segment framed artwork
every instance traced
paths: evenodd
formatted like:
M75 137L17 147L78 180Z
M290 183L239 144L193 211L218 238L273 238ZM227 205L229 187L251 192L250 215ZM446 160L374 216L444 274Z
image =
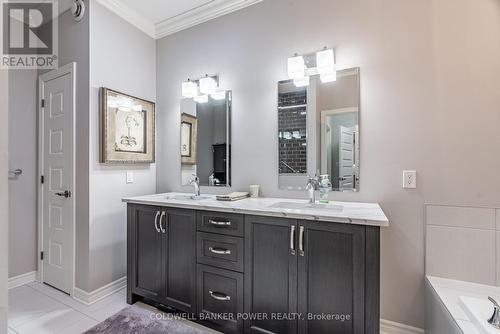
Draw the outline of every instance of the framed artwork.
M141 99L106 88L102 87L100 89L100 163L151 163L155 162L155 103Z
M196 117L186 113L181 114L181 163L184 164L192 165L196 164L197 152L197 119Z

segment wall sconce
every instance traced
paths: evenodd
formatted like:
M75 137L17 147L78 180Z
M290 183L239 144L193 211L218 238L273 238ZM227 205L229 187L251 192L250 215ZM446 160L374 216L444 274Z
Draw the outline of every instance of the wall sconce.
M292 57L288 58L288 75L290 79L292 79L297 87L304 87L309 85L310 81L310 76L319 75L322 83L332 82L337 80L336 79L335 54L333 49L328 49L326 46L324 49L313 54L302 56L296 54Z
M222 100L226 98L226 90L217 90L218 86L219 80L218 76L214 76L204 75L206 76L196 80L188 80L182 83L182 97L185 98L192 99L198 103L207 103L210 97L215 100Z

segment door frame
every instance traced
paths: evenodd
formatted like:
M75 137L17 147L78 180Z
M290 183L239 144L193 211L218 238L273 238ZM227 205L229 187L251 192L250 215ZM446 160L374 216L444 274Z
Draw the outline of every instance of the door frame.
M359 113L359 107L346 107L348 108L343 108L328 110L324 110L320 112L321 120L320 140L320 144L321 152L326 152L326 140L325 136L326 132L326 117L338 114L357 112ZM327 164L326 157L325 153L321 155L320 170L321 174L326 174Z
M72 62L47 73L40 75L38 81L38 99L39 103L38 126L38 178L37 182L38 198L37 202L38 210L37 226L38 228L38 245L37 262L38 266L37 275L37 281L43 284L43 261L40 256L43 249L44 240L43 235L43 229L44 225L43 216L43 196L44 184L42 184L40 179L44 171L44 115L45 109L41 102L44 94L45 83L68 74L70 75L72 97L70 114L72 127L70 128L71 133L70 137L72 150L72 189L71 190L73 195L70 199L72 218L72 235L70 248L71 252L70 258L71 264L72 277L70 287L70 295L73 296L75 287L76 255L75 249L76 243L76 216L75 212L76 208L75 201L76 188L75 171L76 162L75 147L75 121L76 99L76 62Z

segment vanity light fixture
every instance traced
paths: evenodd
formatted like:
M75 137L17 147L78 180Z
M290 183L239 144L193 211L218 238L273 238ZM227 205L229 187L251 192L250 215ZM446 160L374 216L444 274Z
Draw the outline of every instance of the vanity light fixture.
M205 77L200 79L199 82L199 86L201 94L207 94L207 95L216 93L217 85L217 83L215 79L206 75Z
M325 47L324 49L315 53L303 56L295 55L294 57L288 58L288 77L293 80L296 87L304 87L309 85L310 81L310 76L319 75L322 83L324 83L336 81L336 77L335 54L333 49Z
M194 82L193 82L188 79L188 81L182 83L182 96L186 98L193 98L197 96L198 96L198 85Z

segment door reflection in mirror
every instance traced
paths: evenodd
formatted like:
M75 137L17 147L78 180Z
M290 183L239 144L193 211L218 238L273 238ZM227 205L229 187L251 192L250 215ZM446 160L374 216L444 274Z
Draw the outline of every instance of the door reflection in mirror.
M279 149L278 169L279 175L279 188L285 190L304 190L307 182L307 175L320 175L328 174L334 191L359 191L359 181L360 155L359 102L360 96L359 67L337 71L337 81L323 84L319 78L312 77L308 87L296 87L292 80L278 82L278 127Z
M193 175L197 175L200 181L200 186L210 186L225 187L231 185L231 157L230 134L231 92L227 90L225 99L214 99L208 96L208 101L201 103L191 99L182 99L181 102L180 148L181 162L181 185L189 185Z

